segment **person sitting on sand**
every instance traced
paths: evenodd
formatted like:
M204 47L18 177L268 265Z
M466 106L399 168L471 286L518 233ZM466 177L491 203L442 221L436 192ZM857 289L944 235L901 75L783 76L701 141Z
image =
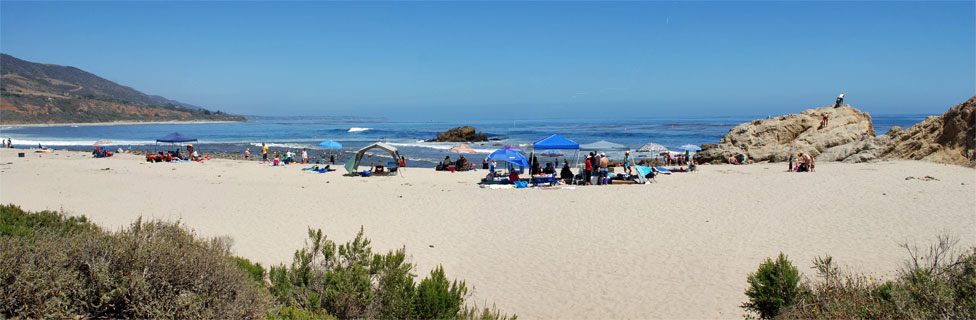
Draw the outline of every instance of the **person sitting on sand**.
M542 172L546 174L551 175L555 174L555 170L551 162L547 162Z
M510 182L514 183L515 182L520 181L520 179L517 171L513 170L511 170L509 176L509 178Z
M568 163L565 163L561 170L560 174L560 178L564 180L567 184L573 180L574 175L572 172Z
M400 160L398 164L399 167L405 167L407 166L406 161L404 156L401 156Z
M278 166L280 162L280 156L279 152L275 152L274 155L273 165L276 166Z

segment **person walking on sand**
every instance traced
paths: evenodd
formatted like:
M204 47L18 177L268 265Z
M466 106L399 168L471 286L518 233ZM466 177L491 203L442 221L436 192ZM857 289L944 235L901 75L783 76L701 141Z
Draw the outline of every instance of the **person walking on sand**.
M308 162L308 157L307 148L303 148L302 155L301 153L302 160L302 164L307 164Z
M261 160L265 163L269 162L268 155L269 150L268 146L264 143L262 143L262 150L263 160Z
M843 104L843 100L845 95L845 92L842 92L837 98L835 103L834 108L838 108L839 107Z
M250 156L250 149L248 148L247 147L244 153L244 160L249 160Z

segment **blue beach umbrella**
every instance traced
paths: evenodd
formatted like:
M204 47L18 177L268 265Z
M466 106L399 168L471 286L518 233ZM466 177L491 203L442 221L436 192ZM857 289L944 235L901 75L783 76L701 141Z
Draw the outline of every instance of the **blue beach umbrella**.
M331 140L327 141L324 141L319 144L319 146L324 148L331 149L340 149L343 147L342 144Z

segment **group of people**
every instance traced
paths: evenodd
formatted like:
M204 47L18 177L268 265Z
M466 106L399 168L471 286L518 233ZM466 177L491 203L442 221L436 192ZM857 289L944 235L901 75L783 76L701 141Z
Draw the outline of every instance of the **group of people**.
M146 162L166 162L186 160L193 161L202 161L202 160L198 152L194 149L193 145L188 145L186 149L185 155L181 149L181 148L169 151L160 151L155 154L151 153L146 153Z
M584 180L584 184L590 184L594 174L597 178L596 185L604 185L608 183L609 167L609 157L607 157L605 153L590 152L585 158L585 164L583 176ZM629 165L628 167L624 170L629 170ZM626 156L629 157L629 151Z
M655 156L655 160L662 163L667 166L675 165L680 166L689 165L692 161L692 157L688 154L683 154L673 155L667 152L663 157Z
M300 155L287 149L283 152L276 151L271 153L267 144L262 143L261 151L262 157L261 161L264 163L269 163L275 166L286 164L298 163L303 164L308 164L313 162L309 155L308 148L302 148ZM326 153L321 154L321 160L317 161L321 164L335 164L337 158L336 154ZM251 153L250 148L246 148L242 159L247 160L251 160Z
M801 153L797 153L796 158L793 157L792 152L788 161L788 172L815 172L815 158L808 154L800 152Z
M435 168L435 170L440 171L466 171L470 169L473 164L469 164L468 160L462 155L459 155L459 157L456 161L452 161L449 155L445 156L444 160L438 164ZM405 166L405 159L401 159L401 166ZM483 162L483 168L486 163L487 162ZM451 170L452 166L454 170Z
M0 143L4 144L1 146L4 148L13 148L11 139L9 138L5 140L1 139L0 138Z

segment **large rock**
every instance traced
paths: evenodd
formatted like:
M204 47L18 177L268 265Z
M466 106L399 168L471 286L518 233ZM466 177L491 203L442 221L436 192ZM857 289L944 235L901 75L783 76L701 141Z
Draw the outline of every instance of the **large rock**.
M438 134L436 139L428 140L435 142L470 142L489 141L485 133L477 133L475 128L470 126L465 126L463 127L458 127L450 129L445 132Z
M930 117L925 120L902 131L891 133L892 147L884 156L888 158L901 159L924 160L943 163L963 165L972 167L976 165L976 125L976 95L967 101L951 108L943 115Z
M830 148L871 138L875 135L869 114L847 105L836 108L828 107L806 110L799 114L791 114L768 119L763 119L741 124L731 129L727 135L716 145L703 145L701 150L694 156L695 160L702 163L711 162L725 162L731 156L741 154L753 161L787 161L790 155L800 152L807 153L816 157ZM819 127L824 114L828 115L829 121L826 127Z
M854 162L862 162L880 159L894 159L925 160L942 163L963 165L972 167L976 166L976 136L974 132L976 125L976 95L967 101L951 108L942 116L933 116L904 130L895 126L886 135L832 148L826 151L819 160Z

